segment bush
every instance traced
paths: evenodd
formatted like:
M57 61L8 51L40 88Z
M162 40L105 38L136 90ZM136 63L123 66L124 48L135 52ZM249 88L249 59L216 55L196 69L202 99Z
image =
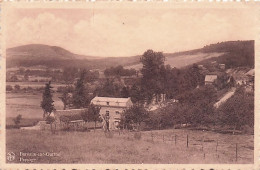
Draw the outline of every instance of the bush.
M238 130L242 129L242 127L247 125L248 126L253 128L254 126L254 95L248 94L245 92L243 88L238 88L233 96L227 100L224 104L222 104L218 110L219 120L220 124L223 125L223 124L228 125L234 128L234 130Z
M134 135L134 139L140 140L142 135L141 136L141 132L135 132Z
M15 90L20 90L20 86L18 85L16 85L14 86Z
M13 89L11 85L6 85L6 91L12 91Z
M65 87L59 86L61 87L57 87L57 92L61 93L65 91L66 89L66 87Z
M13 119L14 122L16 126L19 126L20 123L22 118L22 115L18 114L20 115L15 116L17 117Z
M48 116L46 119L46 123L49 124L53 124L51 123L55 122L55 118L51 116Z
M243 125L241 129L244 134L252 134L253 136L254 132L254 128L249 126L250 125L244 125L244 127Z
M13 125L6 125L6 129L19 129L20 127L21 126Z

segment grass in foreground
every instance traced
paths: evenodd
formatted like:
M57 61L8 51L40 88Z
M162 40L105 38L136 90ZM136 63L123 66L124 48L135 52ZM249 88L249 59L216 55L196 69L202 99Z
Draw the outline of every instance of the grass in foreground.
M121 133L115 132L111 138L105 136L103 132L100 130L88 132L68 132L60 131L53 135L50 131L44 131L22 130L14 129L6 131L7 142L7 152L13 152L17 155L15 160L8 163L26 163L20 161L20 152L33 153L58 153L59 156L21 157L24 159L36 159L31 163L114 163L112 164L120 163L129 164L127 163L137 164L141 163L152 164L162 163L166 164L181 163L253 163L253 136L237 135L228 135L206 132L183 130L170 130L147 132L142 132L142 136L141 140L134 139L134 133L132 132ZM237 162L235 159L235 142L240 142L238 152L239 156ZM215 141L219 140L218 152L215 151ZM186 146L186 134L189 134L189 147ZM177 143L176 146L173 136L178 135ZM204 137L203 148L201 139ZM152 142L151 133L153 133L153 140ZM162 136L164 134L164 141L163 143Z

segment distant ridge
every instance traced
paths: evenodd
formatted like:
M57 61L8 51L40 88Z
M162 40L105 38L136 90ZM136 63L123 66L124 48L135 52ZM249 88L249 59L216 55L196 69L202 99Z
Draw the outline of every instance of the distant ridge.
M52 46L40 44L28 44L30 45L25 45L7 49L7 67L17 67L22 66L27 67L32 66L41 65L49 67L61 68L66 67L73 67L93 69L103 69L114 66L121 65L125 67L130 68L140 69L141 67L140 58L142 54L136 56L122 57L96 57L84 55L78 55L71 52L67 50L57 46ZM230 41L207 45L202 48L188 51L177 52L173 53L164 53L166 59L166 63L174 67L180 68L185 67L194 63L199 63L213 59L218 61L220 63L225 63L227 67L238 66L247 66L254 67L254 43L253 39L248 41Z
M27 44L29 45L25 45L11 48L7 49L7 53L8 57L12 58L21 57L28 59L39 59L39 58L47 60L58 59L97 59L98 57L87 56L75 54L63 48L56 46L52 46L40 44Z

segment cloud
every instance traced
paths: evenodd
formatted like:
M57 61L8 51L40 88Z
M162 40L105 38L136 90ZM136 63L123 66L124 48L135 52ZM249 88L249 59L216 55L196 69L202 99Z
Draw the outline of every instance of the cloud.
M11 44L28 44L32 43L55 44L59 44L68 40L70 40L68 36L70 32L70 24L66 21L56 17L52 14L48 13L42 13L35 17L36 18L31 17L27 17L21 18L18 22L13 25L9 25L7 28L8 36L8 43Z
M128 11L123 14L119 13L115 10L112 14L104 11L100 11L93 15L84 18L74 16L73 14L65 16L60 14L65 12L65 10L59 13L46 10L33 16L27 15L28 16L15 15L13 14L8 26L8 45L13 46L25 44L36 43L55 45L63 47L75 53L98 56L127 56L141 54L148 49L152 49L157 51L172 52L197 48L201 47L210 43L215 43L221 41L244 39L254 39L256 18L250 18L250 12L246 11L242 12L238 10L228 11L215 10L207 11L197 11L193 10L187 11L164 11L150 12L145 15L141 16L140 11L136 10Z

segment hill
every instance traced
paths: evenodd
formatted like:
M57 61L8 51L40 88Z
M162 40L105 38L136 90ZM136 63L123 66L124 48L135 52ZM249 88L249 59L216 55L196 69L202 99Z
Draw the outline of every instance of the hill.
M21 58L25 60L29 60L38 59L45 60L66 59L97 59L97 57L87 56L74 54L67 50L63 48L56 46L52 46L40 44L27 44L29 45L25 45L11 48L7 49L7 52L8 58L15 59L19 59Z
M71 52L60 47L37 44L26 45L7 49L7 67L15 67L24 66L26 67L38 65L43 65L49 67L60 68L64 67L71 66L82 68L82 67L92 69L102 69L107 68L113 66L121 65L127 68L131 68L140 69L142 66L140 62L140 55L136 56L122 57L99 57L80 55L72 53ZM216 60L220 63L226 64L227 68L235 67L244 66L254 67L254 41L233 41L223 42L215 44L211 44L203 47L203 48L187 51L172 53L164 53L166 59L166 63L174 67L181 68L190 65L194 63L201 63Z

